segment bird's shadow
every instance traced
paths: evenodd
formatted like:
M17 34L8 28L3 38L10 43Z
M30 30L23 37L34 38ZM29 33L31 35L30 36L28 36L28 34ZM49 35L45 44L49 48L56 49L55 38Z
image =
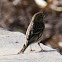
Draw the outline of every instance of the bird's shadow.
M45 50L43 51L39 51L36 53L43 52L54 52L58 50Z

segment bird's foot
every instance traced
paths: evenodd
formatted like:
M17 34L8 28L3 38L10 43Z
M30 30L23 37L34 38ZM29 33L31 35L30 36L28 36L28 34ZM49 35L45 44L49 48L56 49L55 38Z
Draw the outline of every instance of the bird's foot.
M43 49L41 49L39 52L46 51Z
M34 50L30 49L32 50L29 51L36 51Z

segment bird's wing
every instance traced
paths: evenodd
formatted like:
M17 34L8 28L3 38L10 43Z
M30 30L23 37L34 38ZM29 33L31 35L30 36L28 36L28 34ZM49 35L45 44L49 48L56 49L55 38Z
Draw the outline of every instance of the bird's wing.
M41 37L42 34L44 29L44 25L41 24L39 27L37 24L33 24L33 25L30 30L28 35L27 40L30 40L35 38L36 36L38 40L40 36ZM43 27L42 28L42 26L43 26Z

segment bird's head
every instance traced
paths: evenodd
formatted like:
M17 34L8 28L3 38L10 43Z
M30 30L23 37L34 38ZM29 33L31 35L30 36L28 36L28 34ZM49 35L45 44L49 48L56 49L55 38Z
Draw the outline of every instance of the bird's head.
M39 12L33 15L35 16L32 17L32 21L37 21L38 22L43 21L43 17L44 17L43 13Z

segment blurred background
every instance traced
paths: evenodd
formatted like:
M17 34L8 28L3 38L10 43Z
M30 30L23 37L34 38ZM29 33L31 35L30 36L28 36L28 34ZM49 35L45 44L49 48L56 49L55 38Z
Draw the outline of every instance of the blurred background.
M33 15L38 12L42 12L44 15L44 19L45 27L44 34L43 34L41 42L46 45L51 46L51 47L57 49L62 55L62 0L0 0L0 27L2 27L11 31L19 31L25 33L28 26L30 22Z

